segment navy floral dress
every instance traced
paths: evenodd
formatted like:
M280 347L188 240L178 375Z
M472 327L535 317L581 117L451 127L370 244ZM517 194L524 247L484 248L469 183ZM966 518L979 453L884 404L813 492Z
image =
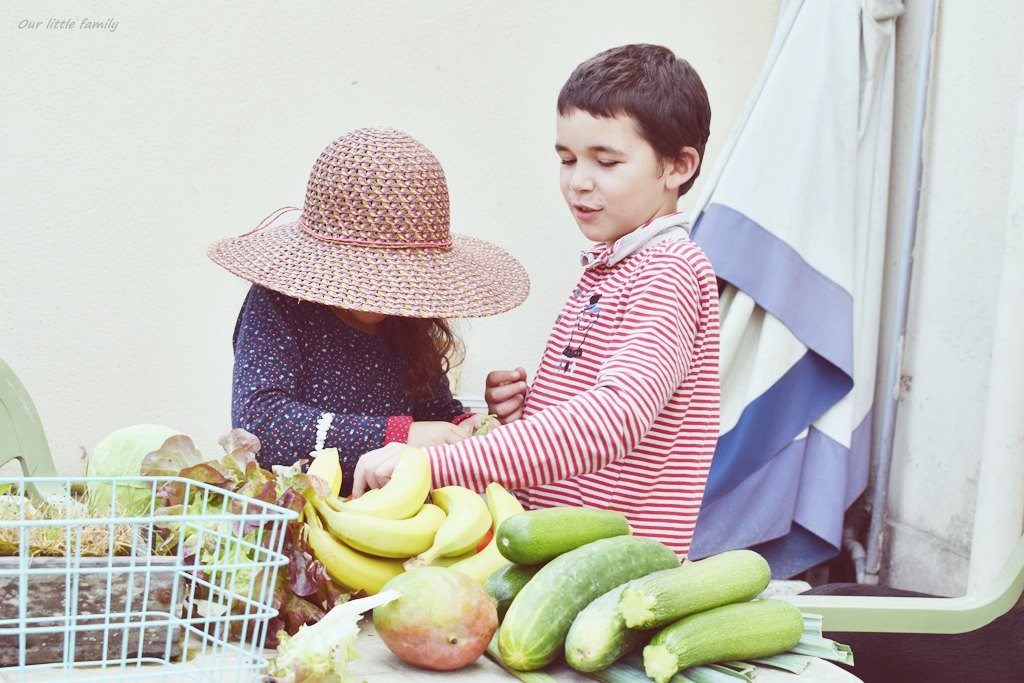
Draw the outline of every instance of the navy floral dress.
M256 435L262 444L257 459L266 470L273 465L292 465L316 447L318 422L326 412L335 414L323 445L339 449L344 474L343 495L350 493L356 461L361 454L380 447L390 440L405 440L411 421L455 421L466 412L461 403L452 397L446 377L439 378L431 401L413 403L406 383L407 359L391 350L381 337L365 334L346 325L326 306L296 299L255 285L249 291L238 318L233 337L235 359L233 381L232 424Z

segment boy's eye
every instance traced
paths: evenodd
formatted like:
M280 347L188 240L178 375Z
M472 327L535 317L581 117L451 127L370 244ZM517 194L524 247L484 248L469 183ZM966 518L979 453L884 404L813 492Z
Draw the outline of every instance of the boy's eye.
M576 160L575 159L567 158L560 158L560 164L563 165L570 165L574 164Z
M617 165L622 162L616 160L598 160L598 164L603 167L609 168Z

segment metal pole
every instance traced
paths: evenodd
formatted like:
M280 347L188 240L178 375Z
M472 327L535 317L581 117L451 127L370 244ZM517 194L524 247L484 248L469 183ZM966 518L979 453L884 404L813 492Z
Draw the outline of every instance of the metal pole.
M912 164L906 192L908 198L904 214L898 269L897 297L894 314L895 325L888 343L883 380L883 386L888 388L882 404L879 437L876 446L877 456L870 524L866 541L865 583L876 585L881 565L881 547L885 524L888 488L891 467L897 405L902 364L902 352L908 314L913 259L920 195L923 160L923 140L930 82L932 44L934 36L936 5L935 0L924 3L925 14L923 24L918 73L918 84L911 154Z

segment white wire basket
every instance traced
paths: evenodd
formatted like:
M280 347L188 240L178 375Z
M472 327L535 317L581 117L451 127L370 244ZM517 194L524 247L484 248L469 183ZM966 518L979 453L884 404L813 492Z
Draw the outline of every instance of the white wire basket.
M288 559L281 553L288 522L296 518L294 511L188 479L143 477L32 478L33 483L58 484L64 492L40 501L24 497L26 479L0 479L0 535L0 681L255 681L267 662L262 652L268 625L277 612L272 603L278 570ZM159 510L164 505L157 492L171 481L185 488L188 508Z

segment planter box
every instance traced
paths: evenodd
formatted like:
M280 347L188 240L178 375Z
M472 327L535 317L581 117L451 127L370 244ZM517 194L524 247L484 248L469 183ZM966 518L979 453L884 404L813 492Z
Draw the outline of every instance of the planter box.
M176 557L146 556L91 557L72 559L61 557L29 557L27 572L22 572L19 557L0 557L0 667L19 666L23 647L25 665L61 662L67 663L136 661L151 657L167 661L179 658L181 653L181 617L185 597ZM19 612L25 595L25 615Z

